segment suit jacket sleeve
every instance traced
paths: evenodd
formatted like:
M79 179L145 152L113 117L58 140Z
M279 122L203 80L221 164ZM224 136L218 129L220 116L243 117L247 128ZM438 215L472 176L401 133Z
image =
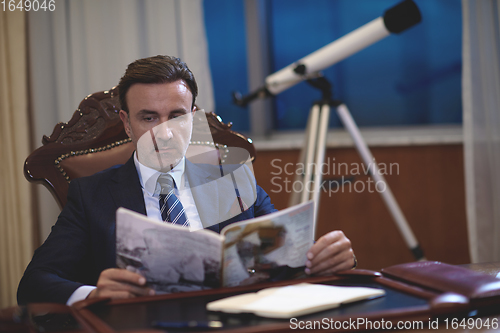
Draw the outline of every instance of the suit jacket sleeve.
M126 164L120 167L114 167L89 177L75 179L71 181L68 192L68 200L50 234L42 246L36 250L31 262L28 266L18 288L18 304L24 304L31 302L49 302L66 303L68 299L77 288L83 285L96 285L100 273L107 268L116 267L116 250L115 227L116 211L118 207L124 207L142 214L146 214L143 196L138 175L132 157Z
M278 210L274 208L274 206L271 202L270 198L266 192L259 186L257 184L257 197L256 201L254 205L254 217L258 217L264 215L277 211Z
M50 302L65 303L72 293L86 281L88 273L84 268L88 267L89 261L88 251L89 229L88 225L85 221L85 211L82 203L79 184L75 181L70 184L68 195L68 202L61 213L49 236L41 247L37 249L20 282L17 295L19 304L25 304L29 302Z

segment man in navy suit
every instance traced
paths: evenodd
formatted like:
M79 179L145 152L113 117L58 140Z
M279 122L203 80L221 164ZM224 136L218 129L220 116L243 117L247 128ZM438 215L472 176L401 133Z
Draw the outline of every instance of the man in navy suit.
M153 290L147 287L144 277L137 273L116 268L115 214L118 207L124 207L157 219L164 219L159 202L159 190L157 182L160 175L169 174L179 189L185 189L179 197L181 213L191 229L209 228L217 232L227 224L267 214L275 210L267 194L256 183L250 186L253 197L239 214L223 214L227 209L201 209L203 203L210 202L209 208L225 194L224 184L217 185L215 174L219 171L214 166L200 167L189 162L185 157L193 129L193 116L198 89L193 74L180 59L166 56L156 56L135 61L129 65L119 84L120 101L122 108L120 115L126 131L136 148L134 155L123 166L106 170L92 176L73 180L69 186L68 200L49 236L42 246L36 251L20 283L18 291L18 304L32 302L54 302L70 304L82 299L98 297L125 298L154 294ZM355 261L350 242L341 231L333 231L321 237L311 248L307 255L306 273L324 275L354 267ZM199 184L208 184L209 191L199 191Z

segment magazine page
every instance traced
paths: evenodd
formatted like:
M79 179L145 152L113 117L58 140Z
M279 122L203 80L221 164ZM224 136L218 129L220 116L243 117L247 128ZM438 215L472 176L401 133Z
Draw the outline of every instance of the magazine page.
M306 255L313 243L313 225L314 203L310 201L271 214L254 219L235 223L225 227L221 233L225 237L223 259L223 287L251 284L264 281L271 281L291 279L303 274L306 260Z
M117 211L116 228L116 246L117 266L137 272L145 276L149 287L155 290L158 294L175 292L200 290L220 287L221 283L222 237L218 234L209 230L201 230L190 232L187 228L157 221L135 212L120 207Z

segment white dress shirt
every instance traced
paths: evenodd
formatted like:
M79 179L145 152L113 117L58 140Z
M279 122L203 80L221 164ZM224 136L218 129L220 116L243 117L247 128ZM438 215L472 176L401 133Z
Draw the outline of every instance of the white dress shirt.
M140 163L134 152L134 160L139 176L145 203L147 216L157 220L162 221L159 203L160 186L157 182L158 178L162 173L156 170L150 168ZM177 189L176 193L185 210L186 216L189 220L191 232L203 228L189 184L189 181L184 172L186 163L184 157L172 170L167 173L171 175L175 182Z
M138 159L134 151L134 162L138 173L145 202L147 216L157 220L162 221L160 210L159 201L160 187L157 180L161 173L142 164ZM185 174L185 157L168 173L172 176L178 190L176 193L185 210L186 217L189 219L190 227L190 231L198 230L203 228L189 185L189 182ZM87 298L91 291L97 287L85 285L78 288L74 292L69 298L66 304L69 306L76 302Z

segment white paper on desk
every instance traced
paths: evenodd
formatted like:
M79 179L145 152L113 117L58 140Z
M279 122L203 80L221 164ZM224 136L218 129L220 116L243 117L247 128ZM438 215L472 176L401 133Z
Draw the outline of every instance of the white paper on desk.
M385 291L381 289L362 287L344 287L314 284L303 283L295 285L282 287L264 289L258 292L235 296L212 302L207 304L207 309L213 311L220 311L232 313L250 312L263 317L278 318L289 318L312 313L340 306L342 304L385 295Z

